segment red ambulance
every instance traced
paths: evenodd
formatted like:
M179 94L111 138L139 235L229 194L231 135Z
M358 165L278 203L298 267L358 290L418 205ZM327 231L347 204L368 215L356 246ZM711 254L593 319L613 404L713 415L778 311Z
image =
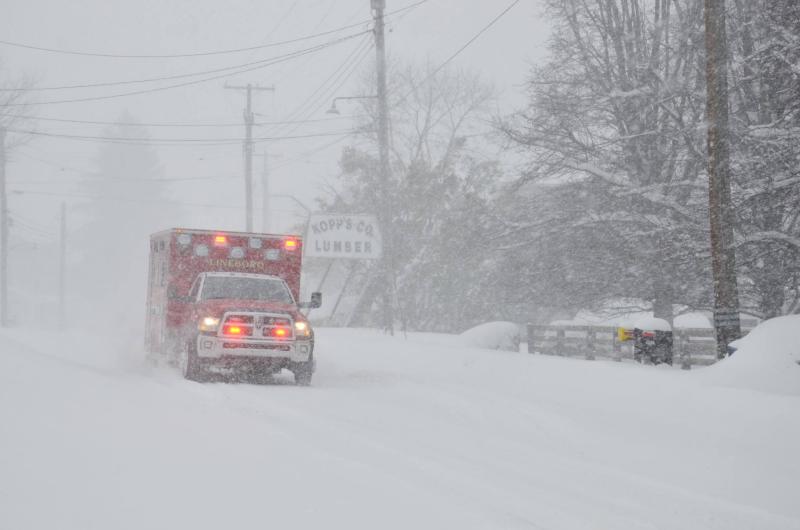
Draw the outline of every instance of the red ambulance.
M285 368L293 372L298 385L309 385L315 368L313 330L300 309L320 307L321 293L313 293L310 302L299 304L302 242L299 236L186 229L171 229L151 235L146 327L146 347L151 356L179 364L185 378L198 381L207 380L212 374L233 372L256 376L269 376Z

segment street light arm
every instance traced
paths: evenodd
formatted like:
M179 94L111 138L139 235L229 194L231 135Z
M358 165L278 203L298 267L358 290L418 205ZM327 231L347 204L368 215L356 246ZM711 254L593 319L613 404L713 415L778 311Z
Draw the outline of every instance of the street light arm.
M312 210L306 206L303 202L296 198L295 196L286 194L273 194L272 197L279 198L286 198L291 200L304 209L308 216L311 216Z
M336 102L339 100L369 99L376 99L379 97L376 95L361 95L357 96L343 96L335 97L332 101L331 108L325 113L332 114L340 114L340 113L336 106Z

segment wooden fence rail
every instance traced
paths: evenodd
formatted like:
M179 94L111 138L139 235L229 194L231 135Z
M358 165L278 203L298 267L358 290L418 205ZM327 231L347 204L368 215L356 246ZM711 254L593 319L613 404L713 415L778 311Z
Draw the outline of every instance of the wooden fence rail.
M617 338L617 328L609 326L571 325L543 325L527 324L527 352L572 357L582 357L589 360L604 358L620 361L624 359L633 359L633 341L620 342ZM716 362L716 341L713 329L703 328L677 328L674 332L673 358L675 363L686 369L694 365L709 365ZM750 329L743 329L743 333L747 333Z

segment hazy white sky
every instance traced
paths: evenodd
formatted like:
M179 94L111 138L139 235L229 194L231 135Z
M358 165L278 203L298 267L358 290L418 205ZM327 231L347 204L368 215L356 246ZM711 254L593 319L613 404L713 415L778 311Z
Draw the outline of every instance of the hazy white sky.
M0 21L0 40L56 49L109 54L146 55L192 53L254 46L292 39L361 22L350 30L317 39L240 53L178 58L117 58L65 55L0 44L3 75L31 74L41 87L144 79L213 70L266 59L368 29L370 18L369 0L135 0L26 1L5 3ZM374 60L374 52L365 51L360 62L350 61L371 38L368 34L285 63L185 87L98 101L38 105L34 112L39 117L82 120L113 121L127 111L139 122L224 124L220 127L149 127L152 138L217 139L242 138L243 93L222 88L225 83L275 85L275 93L257 93L254 98L255 121L308 120L331 118L325 112L334 96L353 95L358 89L359 73ZM166 178L214 177L198 181L176 180L169 186L174 199L196 204L212 204L216 207L187 206L175 223L242 230L242 145L204 146L182 144L156 147ZM391 58L407 61L443 62L508 5L512 0L432 0L388 18L387 48ZM498 89L500 107L508 111L523 102L520 86L527 74L529 63L543 56L548 27L540 17L541 8L536 0L524 0L457 58L452 64L479 72ZM93 159L99 146L96 142L40 137L15 152L8 167L9 189L65 194L59 195L11 195L10 208L35 218L43 227L54 221L58 202L65 199L73 203L81 199L69 196L82 172L93 170ZM270 150L272 193L293 195L310 205L324 183L336 177L338 152L345 141L332 145L334 136L258 143L256 151ZM86 89L42 91L31 96L40 102L111 95L173 83L181 80ZM254 137L325 134L349 129L349 119L255 128ZM104 135L103 126L36 121L32 123L39 132L91 136ZM303 213L290 200L274 199L273 229L284 230ZM411 5L415 0L387 0L387 12ZM255 159L256 175L260 175L261 158Z

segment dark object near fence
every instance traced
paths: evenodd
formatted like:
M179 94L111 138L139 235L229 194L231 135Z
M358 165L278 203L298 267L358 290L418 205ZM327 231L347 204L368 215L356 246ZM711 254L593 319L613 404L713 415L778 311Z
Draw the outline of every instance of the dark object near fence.
M544 325L528 324L527 329L528 352L533 353L590 359L608 359L619 361L626 359L634 359L633 341L620 342L617 337L617 328L612 326L566 325ZM690 369L692 365L710 365L717 361L716 352L716 341L713 328L676 328L673 333L673 358L680 362L681 368ZM742 329L745 334L750 329Z
M665 363L671 365L673 364L673 331L651 330L643 330L635 327L633 331L634 339L633 352L634 360L641 363L654 364Z

